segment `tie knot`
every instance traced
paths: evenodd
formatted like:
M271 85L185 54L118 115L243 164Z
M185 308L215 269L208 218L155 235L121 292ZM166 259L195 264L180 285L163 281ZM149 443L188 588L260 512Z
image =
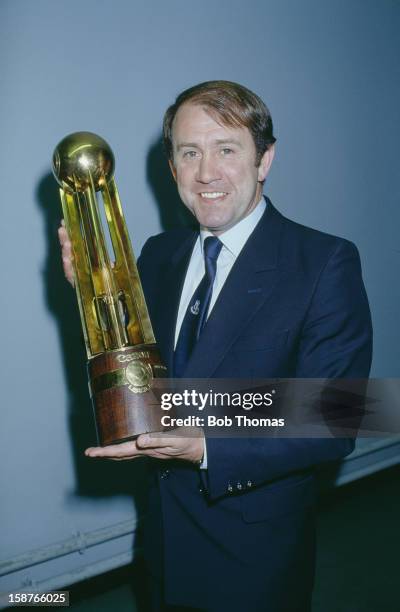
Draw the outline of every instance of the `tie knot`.
M204 254L205 258L216 261L219 255L223 245L221 241L217 237L213 236L208 236L204 241Z

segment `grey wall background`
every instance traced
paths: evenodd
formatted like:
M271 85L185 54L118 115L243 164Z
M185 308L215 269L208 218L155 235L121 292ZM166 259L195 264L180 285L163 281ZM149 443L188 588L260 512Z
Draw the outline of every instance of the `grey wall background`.
M225 0L115 1L89 0L1 0L0 5L0 132L2 297L1 302L1 558L4 563L0 590L31 585L58 586L128 561L132 546L136 516L141 508L140 492L145 475L141 466L92 464L84 460L82 450L94 441L84 366L85 359L75 298L62 277L56 230L61 214L56 184L50 174L51 153L59 140L70 131L85 130L97 132L109 141L117 157L116 177L136 253L147 237L179 221L177 197L158 143L163 112L179 91L200 81L218 78L236 80L260 93L271 109L278 139L277 157L265 190L279 209L297 221L353 240L360 249L375 329L374 377L398 377L400 360L400 291L399 182L398 167L400 87L399 58L400 2L393 0Z

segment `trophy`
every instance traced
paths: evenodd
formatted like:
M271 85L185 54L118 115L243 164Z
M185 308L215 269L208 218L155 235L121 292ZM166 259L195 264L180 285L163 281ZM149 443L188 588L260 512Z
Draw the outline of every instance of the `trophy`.
M65 223L72 245L76 290L88 359L89 388L93 404L98 440L101 446L133 439L141 433L161 430L159 405L153 390L158 378L166 377L166 367L162 364L157 348L114 178L114 157L111 148L101 137L89 132L77 132L67 136L56 147L53 157L53 172L60 186L60 193ZM102 199L114 257L113 264L108 251L99 205Z

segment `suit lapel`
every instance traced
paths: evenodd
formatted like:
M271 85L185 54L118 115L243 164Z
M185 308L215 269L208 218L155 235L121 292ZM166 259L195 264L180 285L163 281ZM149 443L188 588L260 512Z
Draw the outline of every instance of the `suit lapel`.
M273 291L279 276L278 265L279 246L283 227L283 218L269 201L266 211L240 253L220 293L201 336L189 360L184 374L184 378L208 378L214 373L233 343L241 333L243 329L269 297Z
M174 254L168 267L168 272L162 281L162 285L160 289L160 302L157 306L154 324L155 325L157 342L169 373L172 375L173 369L173 358L175 331L177 317L181 294L186 274L192 251L198 235L197 231L190 233Z

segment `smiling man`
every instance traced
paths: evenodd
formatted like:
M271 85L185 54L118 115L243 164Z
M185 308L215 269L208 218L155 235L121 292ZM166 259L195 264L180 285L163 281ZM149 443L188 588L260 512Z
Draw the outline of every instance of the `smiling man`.
M199 230L180 229L148 239L138 262L143 286L160 351L171 375L187 378L367 378L371 359L371 321L356 247L348 241L301 226L283 217L263 194L263 186L273 161L275 141L270 113L260 98L241 85L226 81L210 81L183 91L164 117L164 144L182 201L198 220ZM210 437L199 428L197 437L139 436L138 440L110 447L86 449L87 456L129 460L144 455L154 458L155 477L151 487L145 538L145 554L152 583L153 610L201 610L211 612L309 612L314 574L314 468L322 462L341 459L354 448L348 439L222 438ZM60 230L66 276L71 280L70 244L64 229Z
M208 230L217 236L228 230L253 211L262 198L262 185L267 175L274 156L274 148L272 144L264 151L259 159L254 140L249 130L241 125L225 125L202 106L187 102L179 108L173 121L172 138L172 156L169 161L182 200L198 221L202 229Z

